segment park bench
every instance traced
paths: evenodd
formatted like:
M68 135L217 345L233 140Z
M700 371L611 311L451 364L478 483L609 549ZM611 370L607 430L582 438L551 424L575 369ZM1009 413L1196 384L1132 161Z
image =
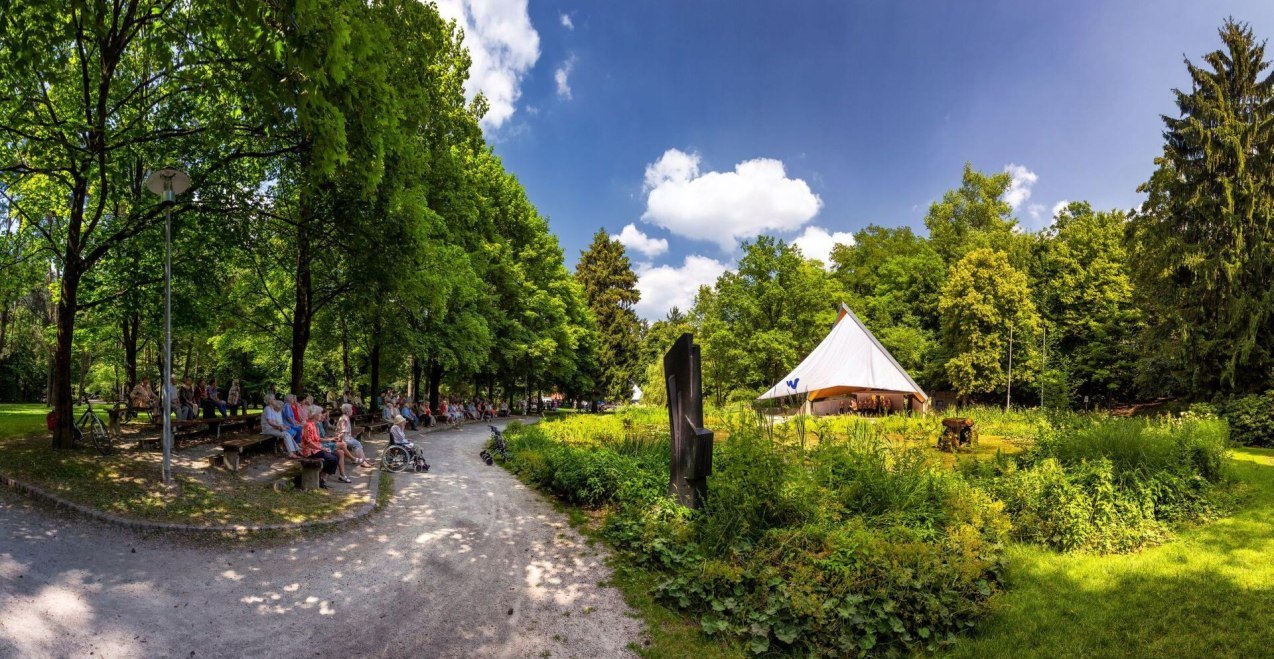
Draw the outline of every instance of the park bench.
M223 464L232 472L239 471L242 456L247 450L268 442L272 443L280 441L278 437L270 435L256 435L229 440L221 444L222 453L220 457Z
M296 481L297 489L302 490L310 490L319 488L320 479L323 463L323 459L313 458L296 458L301 467L301 471Z
M204 429L211 431L216 439L220 439L222 430L242 429L251 431L256 429L259 422L259 415L252 414L229 417L203 418L188 420L171 420L170 422L174 437L180 434L188 434L188 431ZM161 436L138 436L136 439L141 449L158 448L161 441ZM162 416L152 420L152 425L156 427L162 426Z

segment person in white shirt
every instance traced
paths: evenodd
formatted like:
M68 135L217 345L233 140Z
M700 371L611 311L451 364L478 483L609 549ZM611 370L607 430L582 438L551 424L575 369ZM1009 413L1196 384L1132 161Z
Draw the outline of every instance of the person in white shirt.
M284 421L282 413L283 403L276 399L269 399L261 415L261 430L262 434L281 438L290 456L296 454L298 450L297 444Z

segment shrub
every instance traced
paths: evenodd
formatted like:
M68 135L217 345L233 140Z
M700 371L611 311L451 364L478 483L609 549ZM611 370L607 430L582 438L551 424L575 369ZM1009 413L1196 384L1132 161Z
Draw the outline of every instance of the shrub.
M1223 414L1230 426L1231 439L1241 445L1263 447L1274 447L1274 389L1262 395L1250 395L1236 399L1223 406Z
M1223 421L1204 418L1151 421L1099 418L1094 421L1078 421L1042 428L1035 447L1019 460L1020 468L966 468L966 474L977 480L1002 502L1013 521L1013 538L1065 551L1076 550L1123 552L1163 541L1169 534L1167 523L1199 519L1215 513L1214 488L1221 481L1226 433Z

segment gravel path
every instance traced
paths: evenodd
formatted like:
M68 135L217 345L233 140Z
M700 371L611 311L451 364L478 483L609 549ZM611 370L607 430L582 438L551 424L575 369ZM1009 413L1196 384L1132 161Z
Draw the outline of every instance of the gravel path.
M187 539L138 536L129 531L55 513L9 492L0 493L0 657L85 656L101 657L346 656L427 657L614 657L631 655L630 644L640 643L645 632L615 589L597 586L610 576L601 547L590 547L549 504L499 467L488 467L476 456L488 434L484 425L476 425L419 436L433 467L429 474L396 474L394 500L388 508L359 525L298 540L202 546Z

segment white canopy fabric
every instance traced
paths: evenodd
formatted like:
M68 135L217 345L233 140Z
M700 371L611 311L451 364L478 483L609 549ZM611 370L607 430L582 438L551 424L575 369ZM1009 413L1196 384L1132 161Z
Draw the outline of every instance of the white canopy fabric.
M922 402L927 400L926 394L849 308L843 303L836 323L821 343L794 369L770 389L760 396L758 400L801 395L810 401L843 394L863 392L887 392L912 394Z

